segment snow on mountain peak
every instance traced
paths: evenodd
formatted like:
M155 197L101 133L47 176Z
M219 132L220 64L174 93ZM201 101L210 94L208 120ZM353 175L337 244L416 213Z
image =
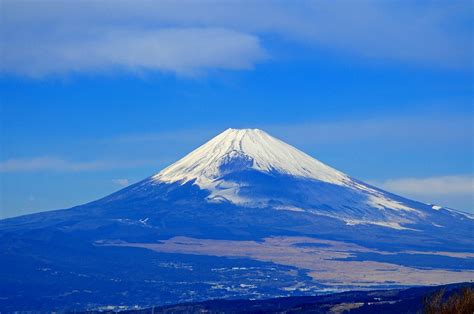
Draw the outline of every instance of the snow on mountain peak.
M290 145L258 129L228 129L157 174L151 177L152 184L171 183L185 184L189 181L210 193L206 198L208 202L229 202L239 205L251 207L262 207L271 206L278 210L298 210L343 220L350 224L373 224L401 230L405 228L401 225L418 220L426 214L414 208L400 198L353 179L341 172L328 166ZM240 176L246 170L252 170L274 176L288 176L288 185L278 180L280 186L274 187L281 190L264 190L270 187L260 186L261 182ZM301 191L295 191L294 182L307 181ZM288 189L296 193L286 197Z
M346 175L322 163L290 145L273 137L259 129L235 129L229 128L175 163L153 176L154 180L165 182L179 182L183 183L193 180L202 187L228 173L241 170L250 169L268 173L275 172L282 174L322 181L333 184L342 185L350 180Z

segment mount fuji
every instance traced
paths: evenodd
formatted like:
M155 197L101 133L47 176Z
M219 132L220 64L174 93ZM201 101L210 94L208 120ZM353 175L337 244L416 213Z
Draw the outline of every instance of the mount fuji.
M72 208L0 220L0 287L3 296L0 300L0 309L15 310L94 309L110 306L138 307L217 298L259 298L323 293L333 291L441 284L474 280L474 217L461 211L407 199L377 188L344 174L258 129L228 129L157 174L96 201Z
M450 219L459 220L474 219L468 214L435 205L428 205L406 199L368 185L324 164L299 150L281 141L258 129L228 129L175 163L153 176L107 199L112 200L147 197L157 198L166 198L166 194L160 192L160 188L165 187L170 191L177 192L184 187L192 186L199 189L203 200L209 203L227 203L245 207L295 211L330 217L340 220L349 225L362 224L371 224L396 229L415 228L418 224L445 228L441 223L449 224Z

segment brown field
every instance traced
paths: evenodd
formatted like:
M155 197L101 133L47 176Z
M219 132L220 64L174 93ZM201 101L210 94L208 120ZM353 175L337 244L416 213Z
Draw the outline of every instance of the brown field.
M222 257L241 257L261 261L296 267L305 270L316 282L331 286L351 286L364 287L382 285L431 285L470 281L474 281L474 270L455 271L440 269L422 269L394 264L372 261L347 261L343 260L358 252L372 252L382 254L396 254L389 252L379 251L350 243L302 237L276 237L266 238L263 242L202 239L183 237L175 237L158 243L129 243L121 241L98 241L97 245L145 248L159 252L217 256ZM473 253L428 252L406 251L399 253L418 254L430 254L466 258L472 257ZM302 243L307 244L317 244L314 246L297 246Z

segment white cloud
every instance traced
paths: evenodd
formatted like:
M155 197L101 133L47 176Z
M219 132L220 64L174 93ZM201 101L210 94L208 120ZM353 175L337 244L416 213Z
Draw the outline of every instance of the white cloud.
M41 77L45 75L59 73L96 71L117 69L138 72L146 70L155 70L174 73L179 75L192 76L210 69L224 69L239 70L252 68L256 62L265 58L265 52L260 46L258 38L254 36L226 29L200 28L175 28L150 31L138 30L100 30L96 35L79 38L56 40L45 40L31 48L31 42L13 41L8 42L3 54L3 71L22 74L33 77Z
M233 70L250 69L257 63L265 59L266 53L260 40L269 34L281 38L346 56L358 56L366 59L391 60L434 66L465 68L471 67L470 8L470 1L441 2L419 5L409 2L371 1L300 1L291 3L275 1L153 1L147 0L125 1L25 1L3 0L0 21L2 32L2 72L40 77L54 73L101 71L119 68L133 71L154 70L190 75L213 69L229 69Z
M450 176L444 176L421 178L401 178L388 180L381 182L381 186L386 189L396 193L426 196L437 195L455 195L470 194L474 195L474 176L470 175L454 175Z
M124 187L129 185L129 180L125 178L120 178L118 179L113 179L112 182L117 185L121 187Z
M368 181L373 185L402 196L428 203L437 204L470 212L474 212L474 176L469 174L464 175L458 175L442 176L419 178L401 178L382 181Z

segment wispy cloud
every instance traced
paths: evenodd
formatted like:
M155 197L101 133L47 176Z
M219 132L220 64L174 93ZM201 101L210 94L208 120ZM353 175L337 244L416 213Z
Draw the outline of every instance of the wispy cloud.
M64 171L75 171L94 170L103 168L107 165L104 163L99 161L85 162L75 162L67 161L63 159L52 157L35 157L37 158L13 159L6 160L0 162L0 172L17 172L36 171L41 170Z
M474 176L471 174L463 175L438 176L419 178L403 178L391 179L383 181L369 181L373 185L402 196L421 201L437 204L467 211L474 212Z
M112 182L113 183L121 187L124 187L129 185L129 180L125 178L120 178L118 179L113 179Z
M33 158L19 158L0 161L0 172L22 172L45 171L70 172L89 171L103 170L139 167L145 165L155 165L157 162L147 161L103 161L99 160L95 161L71 161L55 157L35 157Z
M258 37L226 29L188 28L179 29L139 30L100 30L97 35L63 40L52 39L41 42L33 49L27 49L31 43L14 40L8 43L2 57L3 72L19 73L33 77L41 77L45 75L59 73L113 70L126 70L134 72L141 72L145 70L156 70L186 76L194 76L210 69L224 69L239 70L252 68L256 62L265 58L266 53L260 45Z
M474 175L452 175L450 176L444 176L421 178L406 178L392 179L380 182L380 185L384 188L395 193L415 195L425 196L446 195L454 195L471 194L474 196Z
M229 1L225 2L205 1L188 1L184 2L140 0L134 1L25 1L3 0L2 5L2 16L0 23L2 30L2 72L38 77L56 73L107 71L118 68L136 72L151 70L170 72L182 75L192 75L215 69L227 69L236 70L249 69L273 53L265 48L263 39L269 34L287 40L345 55L362 57L367 59L394 60L433 66L465 68L470 67L472 51L470 33L470 3L461 1L455 3L443 2L421 5L408 2L354 1L300 1L291 4L274 1Z

